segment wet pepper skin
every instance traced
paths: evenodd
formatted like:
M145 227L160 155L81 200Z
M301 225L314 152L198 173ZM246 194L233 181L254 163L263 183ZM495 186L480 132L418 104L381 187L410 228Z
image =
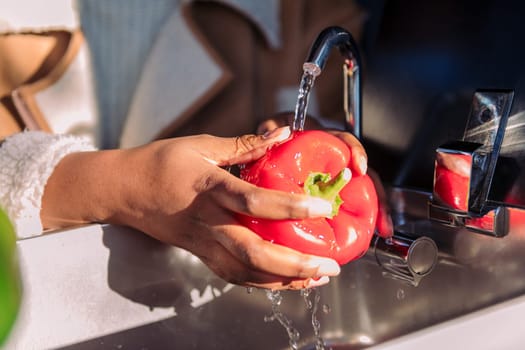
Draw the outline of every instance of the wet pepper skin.
M349 182L341 181L341 170L350 167L351 153L347 145L340 139L324 131L311 130L295 132L289 140L270 149L263 157L252 163L246 165L241 171L241 178L260 187L285 191L293 193L307 193L333 201L334 215L330 218L320 218L300 220L271 220L240 216L241 223L260 235L263 239L298 250L305 253L332 258L342 265L363 255L368 248L374 232L378 209L378 200L373 182L367 175L361 176L353 175ZM313 184L313 191L309 186L305 186L305 182Z

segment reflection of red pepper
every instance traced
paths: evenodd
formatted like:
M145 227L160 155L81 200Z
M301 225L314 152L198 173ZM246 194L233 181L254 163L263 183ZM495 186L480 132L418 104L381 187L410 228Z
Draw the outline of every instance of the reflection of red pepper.
M348 169L351 155L348 146L338 138L326 132L311 130L312 131L295 132L290 140L272 148L261 158L255 162L247 165L241 172L241 178L260 187L276 189L293 193L306 193L332 201L334 210L332 218L320 218L301 220L268 220L241 216L240 221L258 234L264 239L299 250L305 253L333 258L341 265L360 257L368 248L374 231L378 208L378 201L373 182L367 175L354 177L349 181L350 173Z
M471 157L467 155L457 155L459 154L448 155L448 160L446 154L441 154L438 158L435 166L434 193L437 199L450 208L464 212L468 212L469 183L469 176L465 174L465 169L470 169L471 165ZM525 224L525 210L521 208L516 208L508 207L509 221L511 232L524 232ZM490 212L480 217L471 217L466 222L466 226L476 228L480 228L488 231L492 231L494 226L494 212ZM511 205L518 205L522 202L513 197L511 192L504 202Z
M469 186L469 175L461 173L461 169L454 169L450 167L458 166L459 162L462 162L464 167L470 168L471 164L471 158L467 155L451 154L453 155L441 154L441 156L436 163L435 172L434 194L446 205L454 209L466 211L468 206Z

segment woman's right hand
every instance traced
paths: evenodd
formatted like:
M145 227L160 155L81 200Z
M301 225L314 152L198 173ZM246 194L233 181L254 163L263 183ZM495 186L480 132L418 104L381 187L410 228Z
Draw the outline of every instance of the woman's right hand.
M186 249L197 256L220 277L234 284L275 289L297 289L325 284L341 270L333 259L303 254L292 249L267 242L235 220L236 213L268 219L302 218L331 215L331 205L321 199L259 188L239 179L223 168L247 162L261 157L270 146L289 137L289 130L286 126L262 136L248 135L235 138L224 138L202 135L162 140L132 149L77 153L66 156L59 164L50 178L45 190L41 217L46 227L63 227L75 222L104 222L131 226L163 242Z

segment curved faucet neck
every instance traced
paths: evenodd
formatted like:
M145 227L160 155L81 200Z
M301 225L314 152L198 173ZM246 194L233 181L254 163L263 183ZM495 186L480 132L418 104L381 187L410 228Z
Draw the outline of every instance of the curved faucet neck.
M311 48L303 67L304 70L315 76L319 75L324 68L327 59L333 48L337 47L344 59L343 71L344 73L344 97L345 127L358 138L361 138L362 128L362 92L360 72L361 62L358 48L351 34L343 28L334 26L324 29L318 36Z

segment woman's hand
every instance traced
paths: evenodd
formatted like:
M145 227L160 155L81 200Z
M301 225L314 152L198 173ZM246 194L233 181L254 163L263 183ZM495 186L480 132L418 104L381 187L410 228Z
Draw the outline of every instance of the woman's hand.
M373 169L368 169L368 160L366 152L359 140L350 133L338 130L325 130L340 138L350 147L352 156L352 166L350 170L354 173L362 175L368 174L374 183L378 197L379 204L377 222L376 226L377 234L385 238L393 235L393 223L390 214L390 207L388 203L388 199L383 185L379 176ZM288 124L293 116L293 114L285 112L268 119L259 124L257 131L258 134L266 133L277 128L282 127ZM305 129L322 129L322 127L314 118L306 118Z
M186 249L197 256L220 277L235 284L275 289L297 289L325 284L340 271L338 264L330 259L303 254L289 248L267 242L235 220L234 213L242 213L250 216L272 219L301 218L331 215L331 204L321 199L259 188L237 178L222 168L251 161L263 155L270 146L287 138L290 132L287 126L261 136L250 135L234 138L221 138L205 135L163 140L133 149L77 153L66 156L59 164L50 178L45 190L41 215L45 227L63 227L75 222L105 222L130 226L142 231L163 242Z

